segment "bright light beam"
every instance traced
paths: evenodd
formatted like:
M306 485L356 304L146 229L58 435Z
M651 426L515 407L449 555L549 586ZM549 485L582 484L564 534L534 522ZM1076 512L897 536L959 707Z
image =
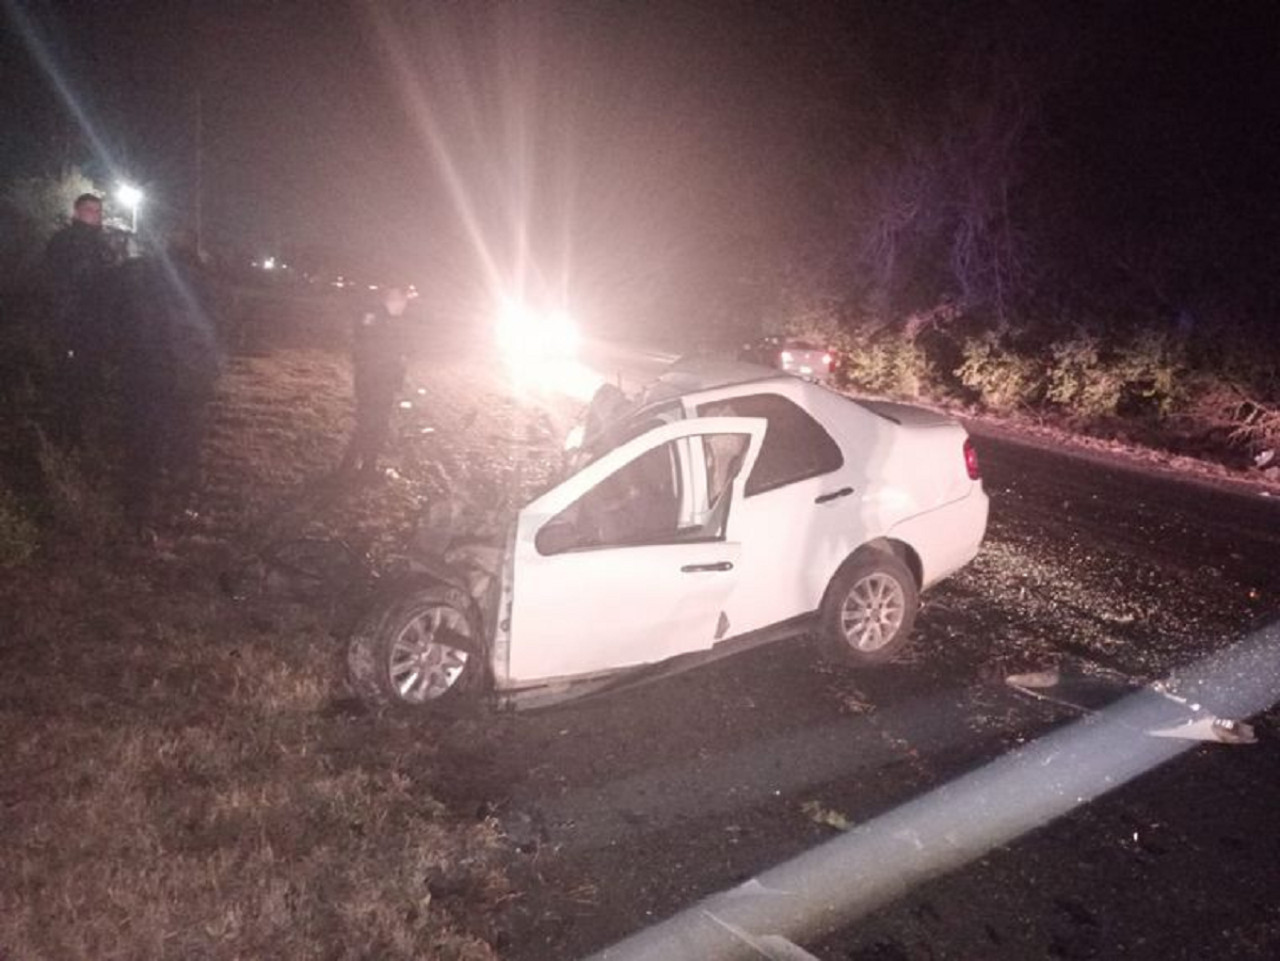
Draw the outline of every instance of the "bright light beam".
M87 109L75 92L58 64L52 51L35 24L22 9L22 5L14 0L3 0L6 13L29 51L40 68L49 79L58 95L88 139L95 154L105 166L113 179L117 176L117 166L91 120Z
M407 50L383 6L369 3L377 33L392 67L410 118L424 144L435 160L446 181L454 206L481 263L491 292L502 290L502 279L484 234L462 175L445 141L444 135L415 73Z
M596 961L731 961L761 958L762 946L811 942L845 926L930 879L953 870L1113 790L1195 746L1196 742L1153 737L1148 732L1168 722L1169 700L1144 688L1100 713L1063 728L725 892L716 895L591 957ZM1274 624L1178 675L1201 692L1198 697L1220 716L1244 718L1268 709L1280 701L1280 625Z

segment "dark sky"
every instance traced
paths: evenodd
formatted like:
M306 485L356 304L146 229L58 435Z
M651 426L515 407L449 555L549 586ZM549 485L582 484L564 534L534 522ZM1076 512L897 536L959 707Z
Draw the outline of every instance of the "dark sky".
M492 273L511 284L527 262L538 283L599 305L735 284L743 273L803 248L806 234L829 229L827 186L903 128L946 111L951 89L986 49L1018 40L1046 91L1037 139L1039 176L1056 180L1057 202L1168 229L1193 226L1199 202L1274 207L1280 37L1273 5L1116 2L1111 4L945 3L928 0L857 4L593 3L244 2L6 2L0 173L14 175L74 158L107 175L37 67L14 14L30 25L121 173L146 185L153 217L179 224L192 210L197 92L202 102L206 219L211 235L257 254L322 245L452 291L465 291Z
M487 255L500 273L511 273L525 245L549 283L571 269L578 284L635 285L696 247L705 261L728 241L765 233L780 193L763 182L775 153L764 130L786 123L785 108L765 90L768 67L757 61L773 27L698 5L580 4L149 3L32 4L25 8L124 174L140 183L172 219L187 214L193 189L197 90L202 91L206 218L212 232L265 253L283 246L329 244L402 267L446 261L455 273ZM6 157L10 165L38 162L66 149L65 122L52 97L27 83L13 86L4 107L38 135Z

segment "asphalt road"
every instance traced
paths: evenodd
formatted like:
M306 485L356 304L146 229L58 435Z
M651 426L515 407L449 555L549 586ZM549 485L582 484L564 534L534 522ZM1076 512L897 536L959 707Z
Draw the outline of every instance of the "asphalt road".
M987 545L973 566L926 597L913 649L903 661L866 673L825 665L807 640L760 650L647 687L540 713L456 726L444 736L452 777L441 789L447 801L499 821L512 842L512 872L520 892L503 920L505 957L529 959L581 957L872 819L1081 717L1081 710L1019 694L1003 681L1009 673L1060 663L1068 669L1140 685L1223 647L1280 612L1280 499L1183 480L1135 464L979 432L976 439L993 510ZM1280 957L1280 847L1275 828L1280 802L1280 748L1276 711L1258 719L1259 744L1200 746L1165 766L947 874L911 889L875 912L805 945L820 959ZM630 386L662 364L658 356L593 344L586 355L603 377ZM972 820L972 811L955 811L958 826Z

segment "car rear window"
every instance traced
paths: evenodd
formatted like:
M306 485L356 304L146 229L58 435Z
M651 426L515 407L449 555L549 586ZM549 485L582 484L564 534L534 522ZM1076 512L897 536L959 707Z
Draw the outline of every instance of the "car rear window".
M763 446L745 486L747 496L773 490L792 483L833 472L843 466L843 457L839 447L822 426L795 403L780 395L762 393L706 403L698 407L698 416L736 416L765 418L768 424Z

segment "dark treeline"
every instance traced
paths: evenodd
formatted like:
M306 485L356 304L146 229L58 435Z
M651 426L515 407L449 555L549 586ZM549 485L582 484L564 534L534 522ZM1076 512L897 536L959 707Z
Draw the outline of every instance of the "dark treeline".
M826 20L796 26L825 52L810 66L807 140L795 156L808 206L797 206L795 254L772 321L822 330L852 353L845 375L864 388L980 402L990 407L1056 409L1090 418L1114 416L1171 422L1204 440L1245 447L1276 442L1276 283L1280 254L1280 141L1270 135L1280 117L1280 65L1273 11L1265 6L1128 2L1103 5L1036 5L1014 2L946 6L922 1L864 13L834 10Z

